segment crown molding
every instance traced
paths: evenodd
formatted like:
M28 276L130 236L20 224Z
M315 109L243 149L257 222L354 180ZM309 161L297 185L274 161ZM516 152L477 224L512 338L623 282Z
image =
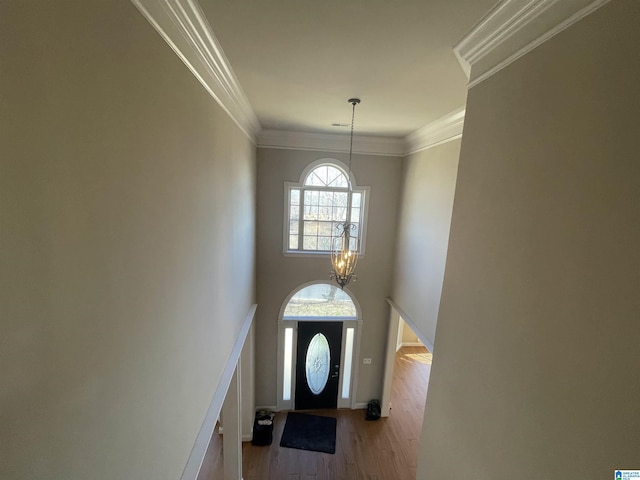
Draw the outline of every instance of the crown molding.
M391 156L403 157L456 139L461 138L465 115L465 108L460 108L452 112L402 138L365 136L354 136L353 152L359 154ZM348 153L349 149L348 135L284 131L280 130L263 130L257 136L257 146L261 148L288 149L328 152Z
M465 108L460 108L417 130L413 132L405 137L405 154L409 155L462 137L462 133L465 115Z
M263 130L257 137L257 146L261 148L288 149L345 153L349 152L349 135L315 133L274 130ZM353 152L359 154L391 156L404 156L404 142L402 138L389 137L353 136Z
M209 93L249 138L254 143L261 126L229 63L204 14L195 0L131 0L132 2L164 39Z
M480 20L465 37L454 46L453 50L469 80L468 89L483 81L548 40L558 33L577 22L611 0L502 0Z

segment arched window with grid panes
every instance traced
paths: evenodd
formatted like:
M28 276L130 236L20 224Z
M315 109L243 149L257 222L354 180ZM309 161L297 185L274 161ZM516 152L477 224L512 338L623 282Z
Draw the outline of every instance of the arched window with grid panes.
M303 173L299 183L285 183L286 213L284 251L288 253L329 253L331 249L331 238L337 234L337 226L348 220L356 226L351 237L351 248L357 249L361 256L364 252L364 244L368 187L358 187L355 183L353 173L351 174L352 192L352 206L348 206L348 196L349 188L347 170L342 163L334 159L322 159L311 164Z

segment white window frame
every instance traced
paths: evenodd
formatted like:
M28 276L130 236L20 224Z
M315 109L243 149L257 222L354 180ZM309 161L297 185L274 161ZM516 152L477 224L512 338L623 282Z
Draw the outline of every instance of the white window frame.
M344 291L349 296L356 308L356 317L289 317L285 319L284 314L285 309L292 297L301 290L312 285L329 283L325 280L308 282L297 287L289 294L281 306L278 322L277 386L277 411L294 410L295 400L297 357L297 335L299 322L312 321L342 322L341 358L340 371L340 382L338 387L337 408L356 409L356 397L359 369L359 360L362 325L361 308L352 292L344 287ZM292 349L292 358L286 363L290 368L289 376L291 380L290 395L288 399L284 400L284 378L285 358L284 354L285 332L286 328L293 328ZM345 374L347 329L354 328L351 361L350 384L347 386L343 385ZM343 394L345 388L348 392L347 398Z
M330 250L317 250L289 249L289 239L290 215L291 207L290 202L292 189L297 189L301 190L301 207L303 204L304 190L346 191L348 189L313 186L305 186L305 182L310 173L316 168L323 165L330 165L341 170L343 174L349 178L347 174L348 168L346 164L334 158L323 158L310 163L302 172L299 182L285 182L284 189L283 255L287 256L303 256L330 255ZM362 194L359 228L359 238L358 253L359 257L364 257L366 252L366 241L370 188L369 186L357 186L353 172L351 173L352 192ZM302 208L301 209L299 222L298 241L300 247L303 242L303 226L304 222ZM350 217L349 211L346 218Z

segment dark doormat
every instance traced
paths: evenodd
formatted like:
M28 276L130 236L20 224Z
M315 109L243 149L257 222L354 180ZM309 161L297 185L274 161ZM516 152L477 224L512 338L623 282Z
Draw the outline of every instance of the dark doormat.
M337 420L334 418L293 412L288 413L281 441L280 446L284 447L335 454L336 440L336 430Z

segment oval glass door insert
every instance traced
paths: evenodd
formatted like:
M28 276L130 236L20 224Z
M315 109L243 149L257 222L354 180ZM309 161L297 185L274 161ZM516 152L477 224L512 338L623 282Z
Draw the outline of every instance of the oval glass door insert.
M330 348L326 337L321 333L317 333L311 340L307 350L305 363L307 383L309 388L313 394L318 395L323 391L329 378L330 362Z

